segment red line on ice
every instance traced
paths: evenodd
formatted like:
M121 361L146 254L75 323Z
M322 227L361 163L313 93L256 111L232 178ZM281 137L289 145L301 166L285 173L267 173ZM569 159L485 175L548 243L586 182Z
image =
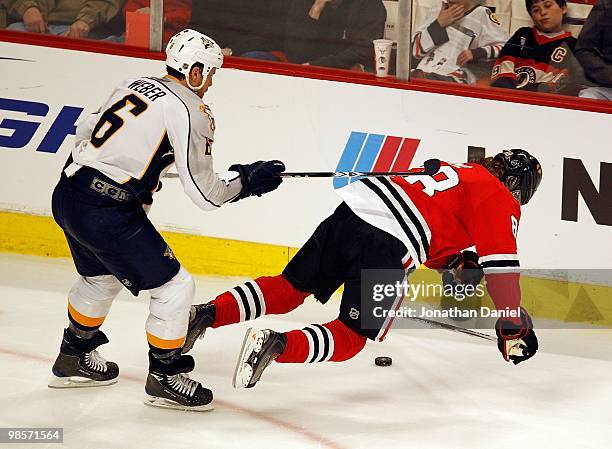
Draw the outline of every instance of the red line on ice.
M305 429L297 425L282 420L250 408L227 401L215 398L215 404L250 416L254 418L268 423L298 435L313 442L318 444L322 447L333 449L345 449L345 447L325 437ZM34 360L50 364L52 364L53 360L43 356L35 354L24 353L7 348L0 348L0 353L25 359ZM121 374L118 378L143 384L145 378L127 374Z

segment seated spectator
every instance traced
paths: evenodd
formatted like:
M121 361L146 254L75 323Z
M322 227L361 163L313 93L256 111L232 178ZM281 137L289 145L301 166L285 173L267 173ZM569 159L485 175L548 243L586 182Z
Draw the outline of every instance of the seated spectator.
M487 7L481 5L482 1L476 0L448 0L442 1L430 10L424 22L418 27L413 36L412 53L418 64L412 76L462 83L474 83L478 80L484 61L494 61L508 37L499 20ZM489 62L487 70L491 70Z
M584 70L586 78L590 81L599 85L599 87L590 87L579 92L580 97L599 99L612 100L612 0L599 0L592 10L578 38L575 53Z
M109 23L117 14L123 4L123 0L33 0L15 0L9 10L9 15L17 21L8 26L8 29L38 33L45 33L65 36L73 38L87 38L100 39L109 37L109 32L104 30L103 26Z
M224 55L231 55L275 60L278 58L269 52L283 50L284 30L287 8L287 0L198 0L193 2L191 19L189 27L213 38L221 47Z
M503 48L498 59L495 63L491 78L491 86L515 89L565 94L571 95L576 93L578 85L583 83L582 71L573 54L576 40L570 33L563 30L562 23L567 10L566 0L526 0L526 7L534 23L533 27L525 27L518 29Z
M373 40L383 37L386 18L386 10L381 0L291 0L285 30L285 54L289 62L329 67L351 69L355 68L373 70Z
M164 0L164 31L163 41L165 45L176 33L187 28L191 17L192 4L192 0ZM150 14L150 0L127 0L124 8L124 12L136 12L146 14Z
M15 0L0 0L0 29L3 29L7 27L8 23L8 16L7 11Z

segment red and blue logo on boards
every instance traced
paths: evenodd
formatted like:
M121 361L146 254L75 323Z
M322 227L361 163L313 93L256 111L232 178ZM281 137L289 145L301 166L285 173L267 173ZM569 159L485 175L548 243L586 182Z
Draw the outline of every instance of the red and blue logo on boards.
M352 131L349 137L335 171L341 172L352 171L378 171L382 172L391 171L404 171L408 170L421 140L419 139L374 134ZM335 190L359 179L359 177L353 178L335 178L333 183Z

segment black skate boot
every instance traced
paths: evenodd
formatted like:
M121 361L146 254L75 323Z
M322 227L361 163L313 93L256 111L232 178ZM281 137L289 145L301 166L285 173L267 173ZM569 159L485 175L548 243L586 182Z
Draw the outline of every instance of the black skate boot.
M215 305L211 303L201 304L191 306L189 324L187 333L184 345L182 349L182 353L187 353L192 349L197 339L203 339L206 329L212 326L215 320L216 313L216 309Z
M145 404L157 407L194 411L207 411L213 409L213 395L212 391L203 387L200 382L192 379L186 374L194 369L194 359L190 356L181 354L179 348L175 352L168 354L161 355L149 353L149 373L146 381L145 390L147 394Z
M286 345L287 339L284 333L280 333L270 330L255 330L251 328L247 330L243 344L237 363L234 375L233 382L234 388L252 388L259 381L264 370L280 355L284 352Z
M83 339L76 336L67 329L65 329L59 354L52 368L53 375L48 384L49 388L61 388L92 387L108 385L116 383L118 379L119 369L116 363L107 361L97 352L96 348L109 342L105 334L99 330L89 339Z

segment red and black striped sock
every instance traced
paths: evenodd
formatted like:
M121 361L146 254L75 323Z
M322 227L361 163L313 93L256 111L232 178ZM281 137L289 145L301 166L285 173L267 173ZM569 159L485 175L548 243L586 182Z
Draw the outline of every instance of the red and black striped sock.
M254 319L264 315L288 313L302 304L304 300L310 293L300 291L291 285L283 275L271 277L261 277L237 286L222 294L212 301L216 308L216 314L213 328Z
M275 360L280 363L310 363L328 361L344 361L353 357L361 351L365 345L366 338L348 327L338 319L322 325L315 324L310 325L300 330L286 332L287 340L285 351Z

